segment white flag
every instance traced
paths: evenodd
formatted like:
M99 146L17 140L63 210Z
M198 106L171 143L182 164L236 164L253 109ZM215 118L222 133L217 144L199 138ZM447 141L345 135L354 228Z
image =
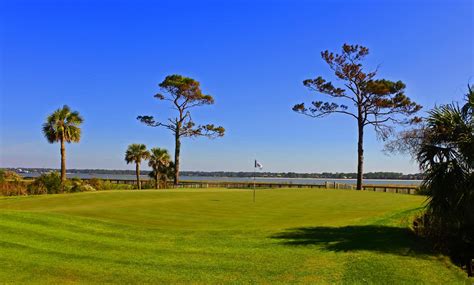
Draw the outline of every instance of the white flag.
M259 168L262 169L263 167L263 165L256 160L255 161L255 165L254 166L255 168Z

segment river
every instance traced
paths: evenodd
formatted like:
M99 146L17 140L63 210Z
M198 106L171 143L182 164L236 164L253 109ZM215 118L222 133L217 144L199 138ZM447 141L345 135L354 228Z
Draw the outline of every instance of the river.
M334 182L348 184L356 184L356 179L344 179L322 178L292 178L270 177L258 177L254 180L257 182L271 182L276 183L299 184L323 184L326 182ZM254 182L253 178L247 177L217 177L195 176L181 176L180 180L203 181L214 181L247 182ZM135 179L135 175L109 174L96 174L74 173L70 173L66 175L70 178L74 177L83 178L121 179L126 180L131 180ZM419 185L422 180L403 180L381 179L364 179L364 184L373 185ZM23 173L23 177L36 177L40 175L40 173ZM150 179L145 175L141 175L142 179Z

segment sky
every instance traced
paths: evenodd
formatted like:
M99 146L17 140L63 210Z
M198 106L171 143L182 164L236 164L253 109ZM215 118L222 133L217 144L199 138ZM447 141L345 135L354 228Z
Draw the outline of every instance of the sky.
M41 133L41 126L48 114L65 104L80 112L85 119L80 143L67 145L67 167L75 168L135 169L124 161L125 148L132 143L143 143L150 147L163 147L174 152L174 139L167 129L147 127L136 120L137 115L153 115L163 120L173 114L169 106L153 98L159 90L158 85L168 74L180 74L200 81L203 91L214 96L216 104L193 110L193 119L198 123L213 123L226 127L226 137L212 140L205 138L182 139L181 162L182 170L225 171L252 171L254 158L260 160L266 171L291 172L356 172L357 131L355 119L337 114L321 119L311 119L291 111L293 104L324 98L307 90L301 81L321 75L334 80L320 56L322 50L339 51L343 43L365 45L371 51L364 64L369 68L379 67L379 78L404 81L407 86L405 94L425 107L420 115L436 105L462 100L469 82L474 83L474 2L470 0L422 1L355 1L258 1L117 1L95 0L45 1L0 0L0 167L37 167L60 168L59 144L49 144ZM383 142L377 140L373 130L367 129L365 141L365 171L390 171L414 173L419 171L416 162L406 155L388 155L383 152Z

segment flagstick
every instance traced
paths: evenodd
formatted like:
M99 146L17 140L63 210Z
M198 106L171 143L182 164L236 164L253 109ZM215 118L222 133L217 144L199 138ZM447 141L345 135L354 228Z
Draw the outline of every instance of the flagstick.
M253 202L255 202L255 190L256 192L255 185L255 177L254 179L254 183L253 196Z
M254 176L253 191L253 202L255 202L255 195L256 179L256 161L255 159L254 170Z

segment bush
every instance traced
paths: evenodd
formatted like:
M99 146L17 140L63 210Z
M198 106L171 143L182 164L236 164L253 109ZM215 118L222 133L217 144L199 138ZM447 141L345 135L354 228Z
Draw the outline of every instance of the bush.
M6 170L0 169L0 196L8 196L27 195L28 193L27 188L27 184L20 175L13 171Z
M48 192L47 188L46 188L45 184L40 182L35 179L32 183L28 185L27 189L27 193L30 195L36 195L47 194Z
M83 184L81 185L77 185L72 188L70 192L85 192L96 191L96 189L92 186L87 184Z
M134 188L133 185L112 183L108 180L103 180L99 178L94 178L87 180L86 183L91 186L98 190L130 190Z
M10 196L27 195L28 193L26 183L21 181L1 181L0 184L0 195L5 196Z
M64 192L68 192L73 187L67 182L63 189L61 182L61 178L59 173L55 172L52 172L47 174L43 174L35 179L32 183L28 185L28 194L55 194Z
M22 180L22 176L13 171L6 170L0 169L0 184L1 182L10 181L18 181Z
M145 189L156 189L155 181L151 180L146 180L142 182L142 187L140 188Z
M417 220L415 229L417 233L432 240L437 247L451 256L454 260L467 267L469 276L474 275L472 271L472 261L474 257L474 111L474 87L468 86L468 92L465 105L461 107L456 103L439 106L428 112L429 116L424 120L425 124L418 130L420 135L415 139L417 147L415 147L416 157L425 176L423 183L428 199L425 215Z
M81 192L96 191L96 189L92 186L84 183L81 179L77 178L72 178L69 182L70 188L68 192L73 193L77 192Z
M49 194L66 193L87 192L99 190L129 190L134 188L134 185L122 184L116 184L109 181L96 178L84 181L78 178L67 179L63 186L61 182L60 174L56 172L52 172L47 174L43 174L30 183L23 181L6 181L0 182L0 195L6 196L21 195L34 195Z
M135 186L133 185L125 184L121 184L111 183L110 181L106 181L104 184L104 190L131 190L135 189Z
M422 195L426 196L430 195L430 191L429 190L426 186L427 185L421 184L417 190L416 190L415 194L418 195Z
M119 184L113 183L107 180L106 180L104 181L103 182L103 189L101 190L131 190L135 188L134 185L124 184Z
M433 245L435 249L451 257L455 263L462 265L472 266L472 260L474 252L474 227L470 226L471 225L465 226L454 221L447 223L444 221L439 219L434 215L428 211L427 211L416 218L413 223L414 232L419 236L427 240ZM468 272L471 276L473 272L470 272L468 267Z
M93 178L86 181L85 182L89 185L93 187L98 190L105 190L104 185L104 181L102 179L98 178Z

